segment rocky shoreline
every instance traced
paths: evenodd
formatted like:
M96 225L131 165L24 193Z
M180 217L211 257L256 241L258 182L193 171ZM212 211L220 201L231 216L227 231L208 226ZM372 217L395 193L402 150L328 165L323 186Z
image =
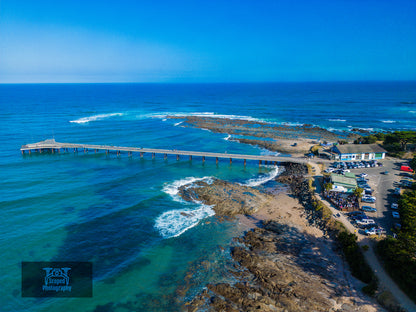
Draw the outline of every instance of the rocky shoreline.
M380 306L357 290L364 285L351 276L347 266L342 259L338 245L314 224L312 214L303 206L299 207L299 203L306 206L310 204L308 184L304 176L307 170L305 166L297 164L288 164L284 173L279 176L278 180L290 186L292 195L282 194L275 196L250 187L214 179L212 183L201 182L181 188L180 194L185 200L198 201L214 206L213 208L219 217L255 214L262 214L261 226L252 228L241 237L236 238L229 252L232 263L227 270L229 275L233 276L233 282L211 283L199 294L186 304L187 311L363 311L385 311ZM290 196L298 198L299 202Z

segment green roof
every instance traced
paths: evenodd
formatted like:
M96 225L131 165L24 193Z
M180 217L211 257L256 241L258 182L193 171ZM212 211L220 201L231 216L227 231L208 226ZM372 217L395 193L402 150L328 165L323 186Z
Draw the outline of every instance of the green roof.
M347 188L356 188L357 186L356 178L355 178L354 174L349 173L349 176L347 172L346 175L336 174L331 174L331 180L333 184Z

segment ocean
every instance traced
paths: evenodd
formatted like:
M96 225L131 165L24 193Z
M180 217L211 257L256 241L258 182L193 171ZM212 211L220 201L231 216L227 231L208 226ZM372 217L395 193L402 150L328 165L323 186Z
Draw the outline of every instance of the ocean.
M227 249L233 237L243 230L236 220L218 219L210 206L185 202L177 196L178 186L202 179L208 180L214 177L257 187L273 187L273 179L279 172L276 168L251 164L245 167L237 160L230 165L227 161L206 160L182 158L144 157L89 152L21 155L21 145L53 138L58 142L64 142L254 154L262 154L268 151L229 140L230 136L182 126L179 120L165 119L167 115L184 116L195 115L258 120L281 124L312 124L332 130L349 131L354 128L373 130L416 130L416 82L317 82L309 83L221 84L0 84L0 188L1 192L0 205L0 305L2 311L165 311L180 311L183 303L202 290L207 282L233 279L222 270L230 258ZM21 261L89 261L93 263L94 284L92 298L21 298Z

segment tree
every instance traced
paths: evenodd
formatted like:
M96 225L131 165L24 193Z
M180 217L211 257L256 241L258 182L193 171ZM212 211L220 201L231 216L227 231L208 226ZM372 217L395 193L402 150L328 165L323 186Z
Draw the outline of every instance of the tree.
M354 191L354 194L357 198L361 198L362 196L363 189L359 187L356 187Z
M416 172L416 154L411 161L410 160L410 164L409 162L411 168Z
M331 183L325 183L324 186L325 191L329 191L332 190L333 186L333 184Z

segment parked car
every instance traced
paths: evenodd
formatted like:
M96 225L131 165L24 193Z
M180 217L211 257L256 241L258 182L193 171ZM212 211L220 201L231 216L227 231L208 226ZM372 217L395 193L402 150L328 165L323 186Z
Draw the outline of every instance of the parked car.
M367 206L363 206L360 208L364 211L369 212L377 212L377 209L373 207Z
M364 173L362 173L358 175L360 176L358 177L365 178L363 177L368 177L368 174Z
M401 188L395 188L394 193L394 195L401 195Z
M398 212L393 211L392 214L393 218L400 218L400 216Z
M392 203L391 206L391 208L397 210L398 208L398 204L396 203Z
M375 203L375 200L371 198L362 198L362 200L360 201L367 203Z
M361 219L363 220L358 220L355 222L359 225L364 225L375 224L375 221L372 219Z
M328 169L324 170L324 172L329 173L333 172L335 169L336 168L326 168Z

